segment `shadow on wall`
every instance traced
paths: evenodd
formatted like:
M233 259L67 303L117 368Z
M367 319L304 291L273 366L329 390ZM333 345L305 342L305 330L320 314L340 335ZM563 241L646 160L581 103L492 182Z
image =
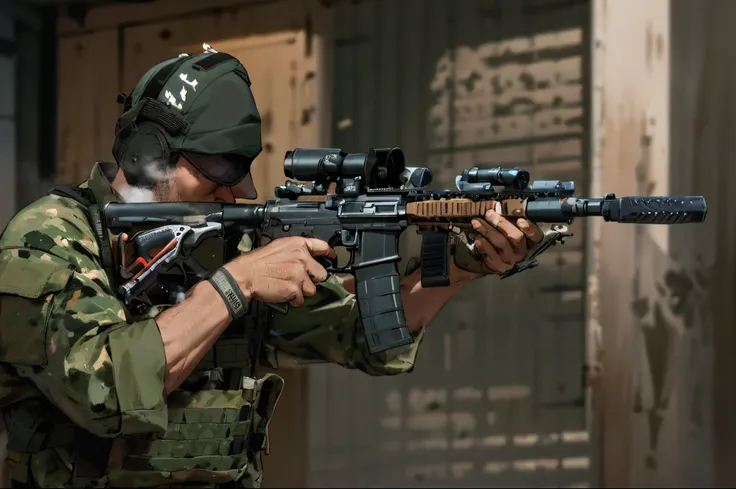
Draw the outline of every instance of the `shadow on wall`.
M636 273L634 299L631 306L638 325L637 332L639 349L636 353L633 404L633 431L643 434L642 440L647 444L634 450L641 455L639 462L645 471L674 471L671 446L677 446L685 433L691 444L706 445L711 419L709 408L712 391L709 373L713 356L713 345L709 280L704 271L711 267L696 263L688 264L662 252L659 247L642 229L637 247L643 263L647 263L646 273ZM681 402L677 396L687 389L691 394ZM650 293L641 294L639 289Z

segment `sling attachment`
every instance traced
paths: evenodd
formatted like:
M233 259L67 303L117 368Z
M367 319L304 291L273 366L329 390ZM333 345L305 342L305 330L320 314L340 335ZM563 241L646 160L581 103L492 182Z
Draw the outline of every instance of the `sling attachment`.
M114 269L114 262L105 224L105 220L103 215L102 210L95 200L94 195L89 189L72 186L58 186L51 189L48 193L66 197L76 201L82 206L95 233L99 247L103 268L108 278L109 283L112 290L116 290L116 285Z

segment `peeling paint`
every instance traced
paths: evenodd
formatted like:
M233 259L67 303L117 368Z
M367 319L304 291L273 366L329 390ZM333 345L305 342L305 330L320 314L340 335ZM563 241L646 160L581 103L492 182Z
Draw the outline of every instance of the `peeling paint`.
M448 145L452 125L454 144L459 146L483 143L492 140L515 140L533 134L537 136L550 136L581 131L582 91L579 83L581 74L580 29L565 32L484 44L474 48L462 46L438 60L434 79L430 85L437 98L430 112L430 140L433 148Z

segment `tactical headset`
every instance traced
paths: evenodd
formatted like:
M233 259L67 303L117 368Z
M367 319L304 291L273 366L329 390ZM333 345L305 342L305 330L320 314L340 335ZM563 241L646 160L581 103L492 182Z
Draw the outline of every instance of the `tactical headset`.
M260 129L260 118L250 90L250 80L245 69L237 59L226 53L206 52L195 56L183 55L160 63L149 70L140 80L130 95L118 94L118 102L124 106L123 113L117 120L113 155L130 185L146 188L152 187L160 178L150 171L152 162L160 172L173 168L180 152L192 151L196 153L230 155L239 156L240 173L247 174L251 162L261 150ZM217 95L217 91L210 90L203 98L202 92L219 79L231 72L237 74L245 83L245 89L235 102L241 105L230 111L229 118L234 120L226 130L197 127L196 138L187 138L193 126L200 126L208 122L196 123L203 104L209 104ZM233 105L232 97L218 103ZM218 137L218 132L223 132L225 137ZM189 110L196 104L194 114ZM236 144L243 141L249 144Z

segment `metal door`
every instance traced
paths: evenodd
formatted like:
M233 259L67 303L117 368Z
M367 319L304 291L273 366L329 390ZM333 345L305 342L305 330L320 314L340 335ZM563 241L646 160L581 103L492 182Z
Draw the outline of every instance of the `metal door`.
M579 221L571 227L576 236L559 249L546 253L537 269L503 281L490 277L476 282L446 307L427 332L415 372L394 378L375 378L329 366L315 367L310 375L310 483L319 487L394 486L430 487L435 486L585 486L589 479L589 448L585 422L583 371L585 359L585 224ZM587 189L587 94L589 6L587 2L508 0L368 0L335 2L333 145L351 152L396 145L404 149L411 164L432 167L436 187L453 188L455 175L469 166L520 166L531 170L533 178L574 180L582 194ZM406 256L416 252L417 238L408 235L402 244Z

